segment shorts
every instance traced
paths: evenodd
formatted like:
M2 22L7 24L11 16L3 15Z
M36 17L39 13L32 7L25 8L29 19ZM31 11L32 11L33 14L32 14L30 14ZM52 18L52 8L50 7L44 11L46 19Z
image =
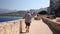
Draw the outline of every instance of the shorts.
M30 23L25 22L26 26L30 26Z

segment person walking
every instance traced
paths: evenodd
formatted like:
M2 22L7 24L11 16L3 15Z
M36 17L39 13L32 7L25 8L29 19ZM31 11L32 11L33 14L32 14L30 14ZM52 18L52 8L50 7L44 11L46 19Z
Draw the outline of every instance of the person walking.
M26 27L26 32L29 32L29 30L31 22L32 16L30 12L27 12L25 15L25 22L26 26L25 29Z

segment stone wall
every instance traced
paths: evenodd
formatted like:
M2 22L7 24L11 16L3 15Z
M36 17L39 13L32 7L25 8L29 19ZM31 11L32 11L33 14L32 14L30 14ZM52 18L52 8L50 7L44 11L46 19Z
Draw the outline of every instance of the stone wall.
M59 32L60 32L60 23L54 21L50 19L43 17L42 16L42 20L46 23L50 25L52 26L50 27L52 27Z
M17 20L10 21L4 22L0 22L0 34L20 34L20 20L19 19Z

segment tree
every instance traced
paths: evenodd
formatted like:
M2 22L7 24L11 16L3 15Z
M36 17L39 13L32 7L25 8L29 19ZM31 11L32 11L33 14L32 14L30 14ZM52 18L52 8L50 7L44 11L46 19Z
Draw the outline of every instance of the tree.
M43 11L45 10L38 12L38 14L48 14L47 11Z

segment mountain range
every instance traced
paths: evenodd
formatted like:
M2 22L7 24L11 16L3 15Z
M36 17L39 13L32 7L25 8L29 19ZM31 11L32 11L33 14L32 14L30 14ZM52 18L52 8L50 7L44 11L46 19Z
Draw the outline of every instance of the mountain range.
M0 14L3 13L5 13L16 12L16 10L12 10L4 9L0 8Z
M2 9L0 7L0 16L24 16L27 11L34 12L35 14L43 10L47 11L47 8L36 9L24 10L20 10L18 11L14 10Z
M6 13L17 12L17 10L12 10L4 9L0 8L0 15L2 13ZM38 9L31 9L27 11L38 12L43 10L47 11L47 8L42 8ZM24 10L22 10L22 11L26 11ZM21 10L20 10L20 11L21 11Z

